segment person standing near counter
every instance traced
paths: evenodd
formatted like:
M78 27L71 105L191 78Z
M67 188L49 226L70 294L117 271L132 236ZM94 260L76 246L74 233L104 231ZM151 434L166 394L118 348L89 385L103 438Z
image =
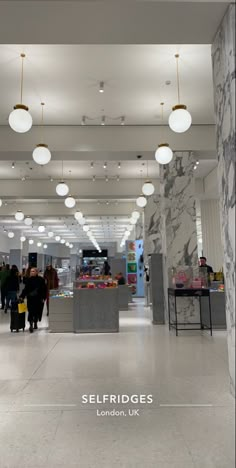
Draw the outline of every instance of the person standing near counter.
M49 314L49 300L50 290L57 289L58 289L59 283L58 275L56 269L51 266L53 265L47 265L46 269L44 273L44 278L46 282L47 290L47 296L46 300L47 308L47 317Z
M198 266L202 267L207 268L207 274L210 275L208 274L213 273L213 268L211 266L207 264L207 261L206 257L202 256L201 258L200 256L199 263L200 265Z
M30 271L30 275L20 296L22 300L26 297L27 298L28 318L30 325L29 331L32 333L34 329L38 329L37 323L41 320L43 307L47 294L47 290L46 286L45 281L42 277L38 276L38 272L37 268L32 267Z
M4 265L0 273L1 291L1 309L4 310L5 308L6 297L7 293L6 286L7 278L9 277L10 273L10 265L8 264L6 265Z

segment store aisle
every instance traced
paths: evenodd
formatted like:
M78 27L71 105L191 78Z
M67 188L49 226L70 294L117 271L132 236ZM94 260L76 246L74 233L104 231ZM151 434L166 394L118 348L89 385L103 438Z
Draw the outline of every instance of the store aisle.
M234 468L234 439L233 434L234 412L234 401L229 392L226 332L215 332L212 339L207 333L186 333L177 337L164 326L152 326L150 309L144 307L142 300L136 300L129 311L120 313L120 333L80 335L68 334L51 334L47 332L47 317L43 319L42 329L31 335L27 332L9 333L8 316L0 314L0 468L76 468ZM104 395L153 395L153 403L126 404L110 403L83 403L82 395L94 395L101 400ZM115 408L122 413L116 416L102 416L101 411L111 411ZM139 409L139 416L128 416L128 410Z

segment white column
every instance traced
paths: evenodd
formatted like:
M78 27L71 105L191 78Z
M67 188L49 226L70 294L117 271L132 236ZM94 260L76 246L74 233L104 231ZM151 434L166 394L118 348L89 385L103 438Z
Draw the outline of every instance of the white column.
M221 234L220 211L219 200L203 200L200 202L201 210L201 215L202 237L203 255L207 257L208 264L212 266L214 271L219 271L223 266L223 247L222 243Z

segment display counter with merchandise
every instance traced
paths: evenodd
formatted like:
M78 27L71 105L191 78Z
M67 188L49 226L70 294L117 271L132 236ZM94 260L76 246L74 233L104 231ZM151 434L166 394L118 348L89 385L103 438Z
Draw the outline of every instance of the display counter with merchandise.
M50 293L49 305L50 309L49 316L49 328L51 332L74 332L73 325L73 291L68 289L60 289L58 290L51 290Z
M109 287L107 288L82 288L74 290L74 298L73 321L74 330L76 333L105 332L119 332L119 304L118 287Z

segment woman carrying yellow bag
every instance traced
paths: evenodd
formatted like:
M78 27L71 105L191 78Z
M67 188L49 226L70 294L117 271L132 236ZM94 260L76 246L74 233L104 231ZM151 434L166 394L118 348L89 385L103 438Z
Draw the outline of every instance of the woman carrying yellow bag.
M27 312L27 306L25 302L19 302L18 305L18 312L19 314Z

